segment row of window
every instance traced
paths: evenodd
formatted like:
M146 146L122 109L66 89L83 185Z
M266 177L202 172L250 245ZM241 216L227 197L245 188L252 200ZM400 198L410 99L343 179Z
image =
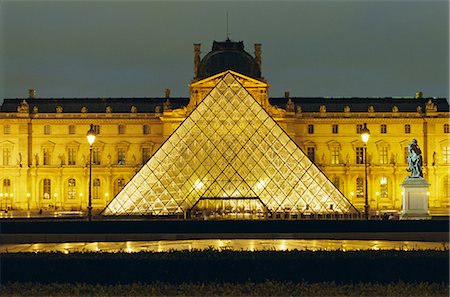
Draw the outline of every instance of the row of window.
M77 184L75 178L68 178L66 185L65 197L70 200L77 198ZM383 175L379 180L379 190L376 194L381 198L389 198L389 179ZM51 179L47 178L42 180L42 199L51 199L52 195L52 186ZM361 198L365 197L365 185L364 180L361 176L356 179L355 190L355 194L356 198ZM92 182L92 199L101 199L101 182L99 178L94 178ZM124 178L117 178L114 183L114 196L125 186L125 182ZM4 179L2 192L7 194L11 192L11 183L10 179ZM343 183L339 177L335 177L330 180L338 189L342 190L344 186Z
M332 127L332 134L339 134L339 125L337 124L333 124ZM380 133L382 134L386 134L387 132L387 125L385 124L381 124L380 127ZM405 124L404 127L404 133L406 134L410 134L411 132L411 125L409 124ZM314 134L314 125L312 124L308 124L307 129L307 133L310 134ZM359 134L364 126L361 124L357 124L356 127L356 133ZM449 124L444 124L444 133L448 133L450 132L450 128Z
M389 147L379 147L378 151L379 159L379 164L390 164L389 155ZM338 164L342 163L340 159L340 149L338 146L330 147L330 155L331 159L329 163L332 164ZM365 160L365 152L364 147L356 147L355 150L356 154L355 164L364 164ZM450 163L450 146L446 146L442 148L442 162L447 164ZM306 148L306 152L309 159L313 162L317 162L316 157L317 155L316 148L311 146ZM403 161L406 165L408 163L407 159L409 152L408 147L404 147L404 151L403 153L404 157Z
M389 198L390 194L389 189L390 191L389 184L389 180L386 176L382 176L379 180L377 195L380 198ZM363 178L362 177L358 177L355 181L355 192L354 194L356 198L364 198L365 196L365 183ZM332 182L338 189L343 190L344 185L340 178L339 177L335 177L331 179Z
M65 197L70 200L76 199L77 195L77 188L76 179L71 178L67 180L67 184L65 193ZM42 180L42 199L51 199L52 195L52 186L51 179L47 178ZM92 181L92 199L100 199L102 194L101 187L101 182L99 178L94 178ZM117 178L114 183L114 196L125 186L125 178Z
M118 134L123 135L121 134L126 134L126 125L121 124L117 126L118 131L117 129ZM150 130L150 125L146 124L142 126L142 134L146 135L150 134L151 128ZM76 126L74 125L69 125L68 128L68 134L72 134L70 135L76 134ZM46 135L50 135L51 133L51 125L45 125L44 128L44 134ZM93 125L93 128L96 134L100 134L100 125Z
M67 165L77 165L77 148L67 148ZM39 164L39 160L36 160L36 165L51 165L52 154L52 150L49 148L43 148L43 155L42 164ZM117 165L123 165L127 164L126 160L126 156L127 148L120 147L116 149L117 155ZM97 147L92 147L92 164L97 165L101 165L101 149ZM150 147L143 147L141 150L141 161L143 165L150 159L152 151ZM4 149L4 154L3 165L10 165L9 162L9 157L5 159L5 151ZM59 160L63 163L60 165L65 165L64 162L66 160ZM110 159L107 163L111 163ZM7 153L9 154L9 150Z
M342 163L340 159L340 147L336 146L330 147L330 164L338 164ZM67 165L77 165L77 148L67 148ZM380 147L378 150L380 164L389 164L389 151L388 147ZM51 165L52 150L49 148L43 148L43 155L42 164L37 161L36 165ZM3 148L2 161L2 166L11 166L11 148ZM143 147L141 150L141 164L145 164L150 159L152 151L151 147ZM117 150L117 165L126 165L126 148L119 148ZM101 152L100 148L94 147L92 151L92 164L97 165L101 165ZM356 147L355 149L356 155L355 164L364 164L364 147ZM442 149L442 163L450 163L450 147L445 145ZM312 162L316 162L316 147L307 147L307 155ZM404 163L407 164L407 157L409 153L408 147L404 147ZM63 166L65 160L61 160Z
M150 134L150 125L142 125L142 134L146 135ZM68 125L68 134L76 134L76 125ZM126 134L126 125L118 125L118 134ZM339 124L332 124L332 134L339 134ZM387 134L387 124L380 124L380 134ZM3 134L11 134L11 129L10 125L3 125ZM44 135L51 135L51 125L44 125ZM404 134L411 134L411 128L410 124L404 124ZM314 125L310 123L307 127L308 134L314 134ZM444 123L443 130L446 134L450 133L450 125ZM361 129L363 128L363 124L357 124L356 129L356 133L360 133ZM96 134L100 134L100 125L94 125L94 129L96 132Z

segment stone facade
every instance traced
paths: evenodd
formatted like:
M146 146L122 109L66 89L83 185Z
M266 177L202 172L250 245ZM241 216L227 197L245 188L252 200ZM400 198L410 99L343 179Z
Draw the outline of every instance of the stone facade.
M37 98L34 90L30 90L28 98L5 99L0 110L0 149L2 154L0 161L0 209L37 210L41 209L74 210L86 210L88 198L89 164L89 147L86 137L90 124L94 124L98 133L93 149L93 179L92 198L94 210L99 211L103 209L214 86L220 74L201 79L194 79L189 86L189 98L170 98L170 91L162 98L53 98L49 99ZM420 92L415 97L393 98L312 98L290 97L288 92L281 98L269 97L269 85L264 79L251 77L236 73L244 87L354 205L357 209L364 210L364 165L362 161L363 144L359 132L365 122L372 135L367 145L368 163L369 204L371 210L400 210L402 205L402 193L401 184L407 174L407 146L412 138L416 138L422 150L424 178L431 184L429 191L429 207L432 214L447 214L450 207L449 180L450 164L449 104L445 98L424 98Z

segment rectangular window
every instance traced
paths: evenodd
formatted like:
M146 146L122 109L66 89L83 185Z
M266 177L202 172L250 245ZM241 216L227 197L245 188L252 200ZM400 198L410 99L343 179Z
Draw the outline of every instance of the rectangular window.
M118 128L118 134L125 134L125 125L119 125Z
M93 128L96 134L100 134L100 126L98 125L93 125Z
M357 124L356 129L356 133L360 134L362 129L363 129L363 125L361 124Z
M3 165L5 166L9 166L11 163L11 150L8 148L3 148Z
M387 132L387 125L385 124L381 124L380 129L380 133L382 134L386 134Z
M147 135L150 134L150 125L143 125L143 134Z
M51 133L51 126L49 125L45 125L44 128L44 134L46 135L50 135Z
M10 125L5 125L4 128L4 134L10 134Z
M68 133L71 134L75 134L76 129L75 127L77 126L73 125L69 125L68 129Z
M356 147L356 164L364 164L364 147Z
M68 165L76 165L76 149L74 148L68 148L67 152L68 156Z
M314 134L314 125L310 124L309 124L307 128L308 128L308 134Z
M332 134L338 134L338 125L337 124L333 124L332 127Z
M309 159L313 162L315 162L315 148L313 147L308 147L307 150L307 155Z
M411 132L411 128L409 124L405 124L404 129L404 133L406 134L410 134Z
M125 148L119 148L117 149L118 163L120 165L125 165L125 160L126 162L125 157Z
M331 150L331 164L339 164L339 147L335 146L337 147L332 147Z
M149 159L150 159L150 148L142 148L142 164L146 164Z
M446 133L446 134L450 133L450 125L448 124L444 124L444 133Z
M380 156L380 164L388 164L388 147L381 147L379 152Z
M50 165L50 161L51 157L50 149L48 148L44 148L43 151L43 165Z
M100 148L96 147L95 146L92 150L92 164L96 165L100 165L101 164L100 159L101 161Z
M446 146L448 147L444 147L442 148L443 150L443 162L447 164L450 163L450 147Z

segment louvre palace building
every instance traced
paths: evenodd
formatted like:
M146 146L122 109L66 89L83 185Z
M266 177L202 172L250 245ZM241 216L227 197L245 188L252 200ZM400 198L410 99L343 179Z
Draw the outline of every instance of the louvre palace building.
M429 97L415 90L407 97L367 98L298 97L286 91L283 97L269 97L269 83L262 76L262 44L254 44L254 56L244 50L244 43L228 40L214 43L210 52L200 57L200 44L194 44L194 74L189 86L189 98L172 98L168 89L162 97L136 98L39 98L38 90L30 89L26 98L4 99L0 112L0 168L0 210L61 211L86 210L88 206L89 180L91 184L92 205L95 214L194 217L199 214L227 218L279 218L292 219L311 214L358 214L364 210L366 186L365 179L365 161L367 161L367 182L368 204L371 212L402 210L402 183L408 175L408 145L414 137L422 150L424 178L431 184L428 195L430 214L446 215L450 207L449 178L450 162L449 105L446 98ZM92 175L90 175L90 146L85 136L92 124L97 137L92 146ZM365 123L370 131L370 138L365 151L360 132Z

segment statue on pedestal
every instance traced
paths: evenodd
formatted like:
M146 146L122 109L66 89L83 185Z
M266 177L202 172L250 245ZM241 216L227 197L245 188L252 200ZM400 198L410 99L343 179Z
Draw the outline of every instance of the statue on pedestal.
M409 178L423 178L422 165L422 158L421 151L417 143L417 139L412 139L411 143L408 146L408 151L409 153L407 159L409 167L405 170L408 172L412 172Z

